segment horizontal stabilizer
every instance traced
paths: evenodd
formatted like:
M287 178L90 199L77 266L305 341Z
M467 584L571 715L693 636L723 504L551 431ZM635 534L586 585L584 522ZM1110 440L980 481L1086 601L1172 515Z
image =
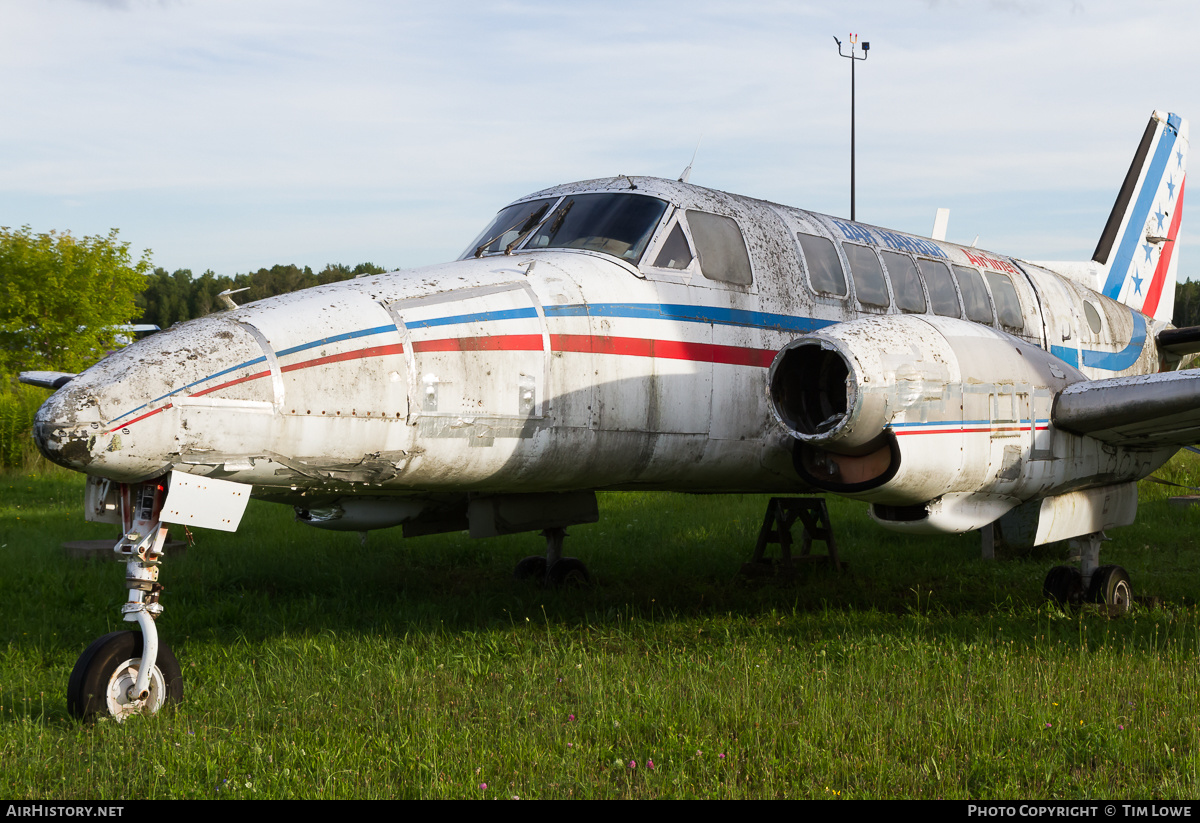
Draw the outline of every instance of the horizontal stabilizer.
M19 381L22 383L56 390L60 388L77 375L69 373L50 371L26 371L19 374Z
M1156 446L1200 443L1200 368L1182 371L1079 382L1064 389L1056 398L1051 421L1056 427L1114 444Z
M1166 329L1158 333L1156 337L1157 346L1160 351L1174 355L1182 356L1192 354L1200 353L1200 326L1173 329Z

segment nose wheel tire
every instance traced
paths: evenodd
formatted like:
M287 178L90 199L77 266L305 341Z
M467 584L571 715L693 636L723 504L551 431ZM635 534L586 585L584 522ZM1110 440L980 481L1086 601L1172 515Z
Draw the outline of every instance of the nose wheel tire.
M1088 594L1091 602L1106 605L1112 614L1126 614L1131 610L1133 601L1130 580L1127 573L1122 567L1115 565L1098 567L1093 574Z
M79 657L70 677L67 696L68 710L73 717L87 719L97 716L109 716L119 722L134 714L155 714L168 703L179 702L184 695L181 669L174 655L166 644L159 642L156 664L150 678L147 698L138 700L130 694L138 675L143 649L143 637L140 632L118 631L98 638Z

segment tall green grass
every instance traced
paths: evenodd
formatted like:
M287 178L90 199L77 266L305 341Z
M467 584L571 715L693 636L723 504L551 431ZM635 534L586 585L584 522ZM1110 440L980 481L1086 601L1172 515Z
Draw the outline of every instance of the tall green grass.
M47 392L43 389L19 384L13 378L0 374L0 469L14 469L36 465L40 459L32 440L32 425L37 409L46 400Z
M65 560L61 540L110 535L110 528L80 521L81 482L70 474L0 476L0 795L11 798L278 797L754 797L1147 798L1194 797L1199 791L1200 558L1195 549L1200 512L1170 508L1160 487L1147 487L1138 525L1113 531L1101 558L1129 568L1136 593L1156 595L1162 605L1113 621L1094 608L1067 615L1041 602L1041 578L1064 554L1053 546L1012 561L981 562L978 536L917 538L880 531L857 503L831 499L830 508L846 573L810 568L791 578L745 579L736 572L753 548L765 497L603 494L600 523L571 529L565 553L586 559L597 584L588 590L552 591L510 580L515 561L543 548L536 534L473 542L461 533L404 541L396 531L374 532L363 547L355 535L321 532L293 522L287 508L253 502L238 534L201 533L195 546L166 560L161 631L185 668L186 700L177 710L124 723L79 724L66 716L65 682L76 657L95 636L120 628L123 571L118 563ZM1186 455L1170 470L1186 477L1195 461Z

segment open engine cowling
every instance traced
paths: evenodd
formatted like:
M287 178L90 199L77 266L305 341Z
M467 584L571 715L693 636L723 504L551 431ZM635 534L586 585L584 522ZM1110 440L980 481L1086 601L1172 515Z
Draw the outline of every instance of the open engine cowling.
M950 318L910 315L863 318L793 340L779 352L769 372L770 402L777 420L798 440L794 464L804 479L818 488L873 502L872 516L888 525L912 531L960 533L991 523L1011 508L1070 480L1063 472L1086 469L1089 460L1079 460L1080 438L1054 431L1050 425L1051 406L1058 391L1085 376L1047 352L991 328Z

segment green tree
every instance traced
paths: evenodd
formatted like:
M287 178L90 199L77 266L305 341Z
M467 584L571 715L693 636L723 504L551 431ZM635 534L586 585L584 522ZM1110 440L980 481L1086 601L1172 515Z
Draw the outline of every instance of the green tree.
M1200 325L1200 283L1189 280L1184 283L1177 284L1173 318L1172 323L1178 328Z
M99 359L106 351L114 347L115 327L132 321L140 312L134 300L146 284L146 274L150 271L149 250L135 262L126 243L119 242L116 228L106 236L76 238L68 232L33 233L27 225L18 230L0 226L0 370L8 373L33 368L78 371Z

